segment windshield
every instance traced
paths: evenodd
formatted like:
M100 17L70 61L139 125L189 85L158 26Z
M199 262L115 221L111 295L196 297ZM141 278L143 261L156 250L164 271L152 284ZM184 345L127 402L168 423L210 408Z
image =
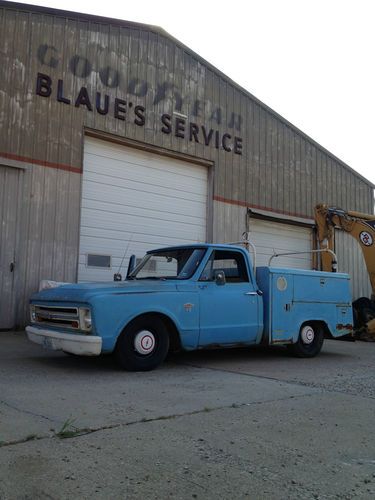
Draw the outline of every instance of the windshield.
M206 249L202 248L182 248L178 249L162 250L148 253L142 260L128 278L132 279L188 279L192 276L199 265L205 253Z

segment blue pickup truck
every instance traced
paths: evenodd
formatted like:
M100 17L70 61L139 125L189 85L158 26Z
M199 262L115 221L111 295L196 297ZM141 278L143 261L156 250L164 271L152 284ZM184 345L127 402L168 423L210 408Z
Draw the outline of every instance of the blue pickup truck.
M30 305L31 325L26 328L29 339L48 348L86 356L114 352L123 369L144 371L154 369L163 362L169 350L188 350L258 345L285 345L298 357L313 357L320 352L324 338L334 338L351 335L353 327L353 321L349 278L347 274L269 267L259 267L254 271L249 253L241 246L206 244L197 244L159 249L148 252L133 270L129 269L126 280L117 282L68 284L44 290L32 296Z

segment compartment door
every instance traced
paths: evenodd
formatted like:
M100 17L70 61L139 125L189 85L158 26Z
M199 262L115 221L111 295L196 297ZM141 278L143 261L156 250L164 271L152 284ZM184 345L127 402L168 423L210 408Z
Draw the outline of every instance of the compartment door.
M292 340L293 336L293 296L294 282L293 275L285 274L272 274L272 280L271 299L270 303L271 313L271 344L283 343Z

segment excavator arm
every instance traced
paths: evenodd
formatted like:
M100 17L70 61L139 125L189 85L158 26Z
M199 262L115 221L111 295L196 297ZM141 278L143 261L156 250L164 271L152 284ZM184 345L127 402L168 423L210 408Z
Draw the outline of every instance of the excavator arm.
M356 239L362 251L370 280L373 295L375 295L375 216L353 211L346 211L336 207L329 207L326 205L320 204L315 207L315 217L319 247L334 250L334 229L338 228L346 232ZM322 253L322 269L326 271L331 271L332 265L332 256L328 253Z
M361 326L366 328L367 333L375 334L375 304L374 300L375 296L375 215L366 214L353 211L348 211L335 207L330 207L323 204L319 204L314 209L318 243L320 249L326 248L334 251L334 229L338 228L350 234L359 244L363 254L372 289L372 300L363 298L358 300L353 304L358 319ZM331 271L333 263L331 254L325 252L321 254L321 268L325 271Z

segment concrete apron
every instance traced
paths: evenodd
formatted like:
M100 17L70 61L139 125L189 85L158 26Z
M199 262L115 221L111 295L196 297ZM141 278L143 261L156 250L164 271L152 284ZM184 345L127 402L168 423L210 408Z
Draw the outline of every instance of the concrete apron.
M224 498L329 498L336 495L342 498L373 498L375 479L374 441L372 435L374 407L373 353L363 349L360 344L328 343L321 356L313 360L295 360L279 350L250 350L186 354L172 358L159 369L148 373L129 373L120 371L111 358L82 359L45 351L27 342L22 333L0 335L0 442L0 498L71 498L73 494L81 498L215 498L219 495ZM59 439L65 426L67 439Z

